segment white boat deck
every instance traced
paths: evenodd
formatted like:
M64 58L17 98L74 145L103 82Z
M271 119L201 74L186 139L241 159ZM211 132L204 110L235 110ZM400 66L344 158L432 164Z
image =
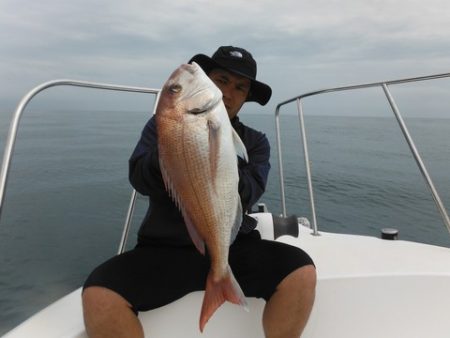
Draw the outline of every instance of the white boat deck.
M303 337L347 337L371 337L378 338L421 337L448 338L450 330L448 315L450 311L450 249L403 241L391 241L362 236L323 233L319 236L312 236L309 229L301 227L299 238L284 236L277 240L303 248L314 258L318 271L317 299ZM207 325L202 335L197 328L203 292L196 292L160 309L140 314L147 337L203 337L207 338L236 337L263 337L260 318L264 304L263 300L249 299L250 313L232 304L224 304L215 314ZM30 337L85 337L82 316L80 290L76 291L45 309L8 334L3 338Z

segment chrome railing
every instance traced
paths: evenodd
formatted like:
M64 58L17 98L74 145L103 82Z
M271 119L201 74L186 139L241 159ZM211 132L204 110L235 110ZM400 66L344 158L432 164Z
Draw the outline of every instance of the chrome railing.
M19 103L13 115L8 133L0 174L0 221L2 213L8 177L16 139L17 133L22 115L29 102L39 93L51 87L62 86L71 86L115 91L126 92L144 93L156 95L153 113L156 108L160 90L150 88L126 86L110 84L71 80L54 80L39 85L34 88L23 97ZM126 242L129 231L136 198L136 191L132 190L130 203L126 217L122 236L120 241L118 253L122 253L125 249Z
M303 94L277 104L275 113L276 133L276 139L278 154L279 173L282 210L283 215L287 216L286 206L284 180L282 152L281 145L280 120L280 108L283 106L293 102L297 102L297 109L302 137L303 149L311 211L312 219L313 234L318 236L318 227L316 215L311 172L308 150L307 141L302 104L304 98L327 93L353 90L377 87L381 87L383 90L405 138L416 162L431 192L433 198L445 225L450 234L450 220L447 212L427 170L425 165L417 149L391 93L390 92L388 86L393 85L450 77L450 72L441 74L411 78L388 81L338 87L319 90Z

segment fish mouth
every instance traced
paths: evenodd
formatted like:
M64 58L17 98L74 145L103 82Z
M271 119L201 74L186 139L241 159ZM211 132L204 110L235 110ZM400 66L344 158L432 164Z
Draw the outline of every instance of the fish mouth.
M203 106L199 107L196 107L188 110L188 113L196 115L203 114L213 109L219 105L222 100L221 97L217 98L218 99L207 101ZM203 93L203 92L208 90L208 88L204 88L195 92L191 97L194 97Z

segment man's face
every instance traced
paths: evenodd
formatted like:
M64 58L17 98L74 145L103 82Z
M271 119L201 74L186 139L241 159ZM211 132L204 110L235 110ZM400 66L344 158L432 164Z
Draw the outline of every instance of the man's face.
M226 70L217 68L218 69L214 69L208 74L211 79L221 91L223 95L223 101L230 119L236 116L243 104L246 100L250 91L251 81L244 77L230 72Z

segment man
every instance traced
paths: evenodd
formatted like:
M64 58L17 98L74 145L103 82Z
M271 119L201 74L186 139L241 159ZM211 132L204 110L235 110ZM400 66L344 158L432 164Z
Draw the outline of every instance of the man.
M193 291L203 290L209 269L209 257L200 254L191 241L181 214L165 189L159 166L155 119L151 118L146 126L130 160L130 181L137 191L149 196L150 207L139 231L138 243L135 249L115 257L98 267L89 277L84 286L83 299L84 316L87 331L90 337L144 337L143 329L136 315L138 311L146 311L169 303ZM262 318L265 335L269 338L296 338L300 336L305 326L314 302L316 278L315 268L310 257L303 250L279 242L262 240L255 229L256 221L245 214L239 233L234 243L230 246L229 259L230 266L245 295L251 297L263 298L267 301ZM264 134L248 127L239 121L237 115L244 103L251 100L265 106L271 96L271 87L256 80L256 62L247 50L230 46L219 47L211 58L202 54L195 55L190 61L198 63L223 93L223 101L233 126L246 146L249 162L239 160L239 193L244 211L249 211L265 190L269 168L270 146Z

